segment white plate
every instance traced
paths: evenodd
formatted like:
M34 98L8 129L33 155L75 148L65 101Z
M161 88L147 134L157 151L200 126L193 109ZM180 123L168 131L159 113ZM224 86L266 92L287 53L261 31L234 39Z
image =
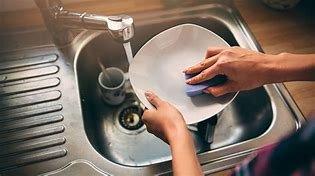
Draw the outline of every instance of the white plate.
M144 95L145 91L150 90L155 92L159 97L172 104L183 114L186 123L189 124L196 123L211 117L223 110L235 97L237 93L228 94L217 98L211 95L203 94L192 98L187 96L185 92L185 78L183 73L183 69L197 63L203 58L208 47L213 46L230 46L223 39L214 33L202 27L192 24L182 24L164 31L154 37L145 44L137 53L131 63L129 69L130 80L133 88L140 101L149 109L154 108L146 99Z

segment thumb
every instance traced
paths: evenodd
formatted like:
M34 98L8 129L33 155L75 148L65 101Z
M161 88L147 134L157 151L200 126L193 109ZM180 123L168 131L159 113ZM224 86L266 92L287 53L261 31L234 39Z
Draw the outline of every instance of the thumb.
M151 109L152 110L145 109L141 119L142 119L142 121L146 124L148 124L154 115L154 112L157 110Z
M150 91L146 91L145 94L146 97L149 102L156 108L160 107L163 101L156 95L152 92Z
M212 87L207 88L204 92L209 93L210 93L216 97L218 97L228 93L234 92L238 91L238 84L235 82L229 81L224 84Z

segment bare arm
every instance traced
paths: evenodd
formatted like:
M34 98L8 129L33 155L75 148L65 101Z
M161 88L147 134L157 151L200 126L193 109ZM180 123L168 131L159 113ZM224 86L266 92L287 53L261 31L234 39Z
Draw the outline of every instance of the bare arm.
M185 133L184 131L177 137L170 141L170 145L172 154L172 161L173 171L175 176L180 176L184 175L197 176L203 175L202 172L201 167L197 158L196 153L192 139L188 130L185 130Z
M315 81L315 54L297 54L283 53L281 54L273 56L276 58L271 62L273 62L274 72L275 75L278 80L273 81L276 82L297 81Z
M224 94L241 90L249 90L261 86L265 84L289 81L296 81L315 80L315 54L304 54L306 55L284 53L276 55L271 55L257 52L237 47L231 47L229 48L224 47L210 48L207 51L206 58L199 63L184 70L185 73L189 74L196 73L201 73L187 81L188 84L195 84L211 78L218 74L223 74L227 76L229 80L225 84L214 87L209 87L206 91L206 93L210 93L215 96L219 96Z
M200 165L197 158L192 138L188 130L185 122L180 112L174 107L170 104L162 100L153 93L147 91L146 96L152 105L154 105L155 109L146 110L143 115L142 119L146 126L148 131L161 139L170 145L172 156L172 163L174 175L177 176L187 175L192 176L198 176L203 175Z

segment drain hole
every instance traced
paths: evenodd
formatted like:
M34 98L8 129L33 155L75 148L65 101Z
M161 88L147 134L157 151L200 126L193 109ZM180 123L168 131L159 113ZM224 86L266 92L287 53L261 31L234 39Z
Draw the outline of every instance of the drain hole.
M143 123L141 119L143 113L143 109L141 107L134 105L127 107L122 110L119 114L119 121L120 125L126 129L131 130L136 130L142 127L143 125Z

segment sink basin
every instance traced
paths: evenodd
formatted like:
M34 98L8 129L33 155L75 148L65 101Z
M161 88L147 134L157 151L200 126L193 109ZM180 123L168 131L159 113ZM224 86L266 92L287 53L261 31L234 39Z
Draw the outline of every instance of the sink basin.
M101 100L97 92L97 79L100 69L96 62L96 58L101 57L103 63L108 67L114 66L123 69L127 76L128 64L123 46L119 43L115 42L105 34L99 34L86 45L81 50L77 60L77 66L78 80L82 102L86 132L95 149L105 157L114 162L119 164L131 166L142 166L165 161L170 159L170 153L168 145L159 139L147 132L144 125L140 121L135 130L126 122L126 118L133 113L138 114L135 116L141 116L143 112L143 106L136 97L128 80L127 82L128 92L125 102L117 106L108 105ZM206 133L205 129L198 128L198 124L193 125L191 132L194 139L197 151L200 153L237 143L257 137L264 133L269 127L273 118L273 114L270 99L266 91L262 87L254 90L240 93L232 104L230 105L218 115L218 120L213 138L213 143L209 144L202 138L202 134ZM137 31L135 36L131 43L133 51L137 52L142 45L152 37L164 30L179 24L188 23L193 23L207 28L222 36L231 46L238 44L229 29L221 22L212 18L203 18L193 17L174 20L170 20L159 23L147 25L135 25Z
M134 119L141 117L144 108L135 95L128 79L128 61L122 44L114 41L106 33L94 31L85 31L77 37L72 47L75 52L75 71L80 95L85 132L91 145L112 166L119 168L137 168L144 172L153 173L167 173L171 171L170 162L171 157L168 145L148 132L140 120L134 123ZM291 111L288 107L289 100L283 96L284 89L281 83L257 88L253 90L240 92L233 102L215 117L217 121L213 130L204 127L210 120L188 126L194 140L199 159L205 172L208 173L233 166L255 150L264 146L275 142L285 135L298 128L303 119ZM211 4L192 8L186 7L176 11L168 11L157 13L158 15L147 16L142 14L135 14L135 35L131 42L132 49L135 54L150 38L167 29L180 24L190 23L202 26L214 32L223 38L232 46L239 46L258 51L262 51L261 49L236 12L225 6ZM102 101L97 92L97 76L101 70L96 61L99 56L106 67L119 67L124 71L127 78L127 93L126 100L121 104L116 106L108 105ZM205 140L209 133L211 140ZM121 173L116 169L115 173Z

